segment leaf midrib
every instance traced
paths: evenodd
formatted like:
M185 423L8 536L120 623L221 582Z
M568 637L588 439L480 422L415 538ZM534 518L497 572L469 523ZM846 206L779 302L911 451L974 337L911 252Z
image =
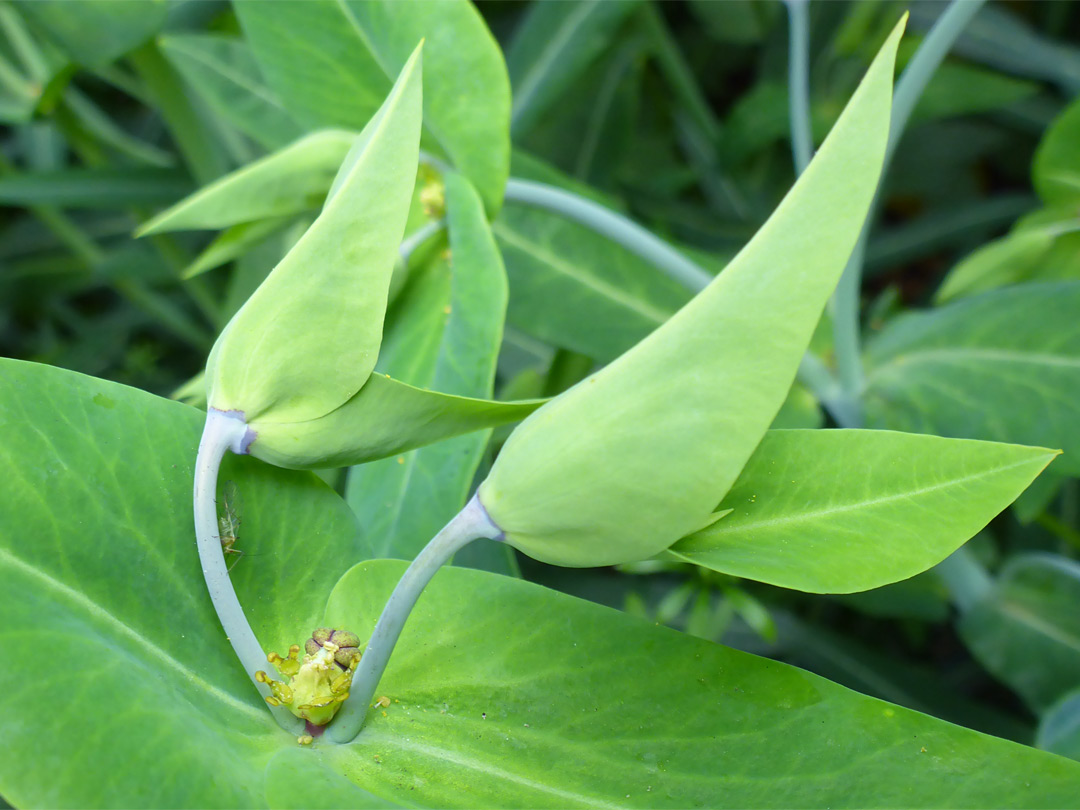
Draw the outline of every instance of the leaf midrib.
M113 626L117 632L136 643L139 647L178 673L186 680L223 703L265 722L269 716L265 713L205 680L157 645L83 594L44 571L26 562L5 549L0 547L0 559L41 582L48 588L62 595L102 623Z
M1032 464L1035 459L1031 458L984 470L959 478L955 478L937 484L871 499L852 502L811 512L801 512L796 514L763 520L740 522L721 520L704 532L690 537L714 537L725 534L753 531L787 524L812 521L823 518L900 501L966 484L966 483L1028 465ZM678 553L707 553L710 549L689 549Z
M359 740L366 744L381 742L390 747L407 750L424 756L449 762L459 767L481 772L501 780L524 786L542 793L557 797L569 806L585 805L606 810L624 807L621 805L607 802L530 779L520 774L505 770L481 759L461 756L448 749L413 741L399 733L388 734L367 728Z
M672 313L664 313L638 299L626 296L622 291L615 287L599 281L594 277L576 272L576 269L545 249L540 245L526 239L497 220L492 225L492 230L497 236L518 249L534 256L557 272L582 284L596 293L641 315L657 325L662 324L670 318Z
M872 369L867 376L868 385L875 377L901 372L914 364L939 362L950 363L967 363L973 360L978 361L1027 364L1080 370L1080 357L1005 349L970 347L923 349L895 355L883 364Z

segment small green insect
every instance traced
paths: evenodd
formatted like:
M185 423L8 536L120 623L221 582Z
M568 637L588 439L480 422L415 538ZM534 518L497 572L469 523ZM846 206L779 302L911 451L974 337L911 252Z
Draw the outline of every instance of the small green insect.
M237 556L227 570L231 572L232 568L238 563L244 552L236 547L241 520L241 508L242 503L238 489L232 480L225 482L220 500L218 501L219 511L218 519L219 529L219 538L222 545L224 554L233 554Z

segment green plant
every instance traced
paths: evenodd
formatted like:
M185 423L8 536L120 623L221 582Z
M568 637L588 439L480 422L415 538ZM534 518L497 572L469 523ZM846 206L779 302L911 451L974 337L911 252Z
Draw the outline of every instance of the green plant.
M535 5L508 55L514 105L498 47L467 3L238 3L242 36L177 33L143 44L164 23L163 6L87 3L78 25L102 38L84 52L55 4L2 9L8 29L39 37L62 97L78 63L123 86L112 60L127 52L200 189L144 223L132 250L171 262L163 293L118 276L117 288L209 360L185 391L207 411L48 365L4 359L0 450L9 473L3 513L18 517L0 547L7 590L1 631L15 662L1 677L5 740L0 791L17 805L323 806L455 805L811 806L841 804L1060 806L1076 801L1080 764L856 693L789 665L749 655L519 580L513 549L559 567L623 566L627 578L683 577L655 609L673 621L692 597L690 629L714 638L736 612L766 637L778 632L749 581L811 594L884 593L936 565L960 611L960 631L975 655L1045 717L1039 740L1067 754L1075 738L1076 565L1061 555L1019 555L993 580L965 544L1023 492L1030 510L1067 540L1072 529L1045 506L1073 467L1066 392L1076 385L1076 284L958 268L942 299L1013 280L1025 285L889 320L860 353L858 297L863 251L881 174L928 78L978 6L953 5L911 59L892 100L892 75L903 26L864 5L846 24L880 28L884 43L812 161L811 103L792 93L800 178L730 262L673 246L605 207L606 198L522 157L522 178L507 180L511 133L537 138L558 99L594 59L596 36L635 23L613 75L629 69L641 35L677 92L676 110L688 133L714 137L715 121L656 8L629 4ZM1039 151L1036 182L1048 205L1069 208L1072 115L1066 113ZM106 261L80 224L41 200L30 211L96 272ZM559 347L544 381L527 362L515 368L505 321ZM246 554L227 571L216 492L227 479L243 494L243 513L228 539ZM990 407L964 410L940 392L966 375ZM1046 368L1034 394L992 372L1002 364ZM543 314L566 303L569 288L606 329ZM750 206L744 194L711 169L713 206ZM1017 625L1046 612L1062 627L1041 647ZM740 14L749 32L768 24L754 5L731 4L702 14ZM206 273L235 260L225 306ZM1039 237L1044 255L1072 234L1055 225ZM792 26L795 74L806 54L803 24ZM194 485L198 556L192 546L187 496ZM153 147L123 141L126 154L161 160ZM184 235L199 228L223 231L207 244ZM568 240L570 260L537 237ZM820 431L820 402L840 429ZM173 94L183 76L203 95ZM49 740L47 756L25 743L32 735ZM532 298L513 291L533 271ZM510 380L494 398L498 362ZM1010 401L1046 408L1036 420ZM447 565L469 556L482 572Z

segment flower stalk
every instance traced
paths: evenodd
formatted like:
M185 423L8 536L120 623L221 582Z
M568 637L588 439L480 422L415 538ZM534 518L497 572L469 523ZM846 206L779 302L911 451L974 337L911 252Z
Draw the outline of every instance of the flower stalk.
M268 659L246 618L229 577L218 533L218 518L215 496L220 465L226 449L243 454L252 438L241 413L209 408L196 460L193 499L196 540L204 577L210 597L227 638L253 684L264 699L272 696L269 686L256 679L256 672L264 668ZM292 734L299 734L305 725L284 708L271 706L270 710L279 724Z
M361 729L370 703L407 618L424 588L442 566L462 547L479 538L501 539L502 531L491 519L475 494L466 505L425 547L407 569L386 604L352 678L350 697L344 704L335 722L328 727L327 736L337 743L347 743L353 740Z

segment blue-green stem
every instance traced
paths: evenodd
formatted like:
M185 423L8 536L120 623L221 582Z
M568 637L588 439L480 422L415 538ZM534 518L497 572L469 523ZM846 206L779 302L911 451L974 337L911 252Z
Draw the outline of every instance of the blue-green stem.
M841 278L832 303L832 311L837 372L847 405L855 412L856 418L851 427L859 427L862 423L861 393L864 383L861 357L860 334L860 296L862 269L870 226L875 216L878 201L875 197L859 238ZM983 4L984 0L953 0L921 44L896 85L893 101L889 136L881 177L886 175L893 154L912 112L928 82L963 29Z
M624 216L581 196L550 185L511 177L506 184L505 201L522 203L550 210L580 223L624 247L692 290L701 290L712 280L712 276L694 262L688 259L662 240Z
M811 161L813 154L812 127L809 98L809 19L808 10L809 0L786 0L789 19L789 114L793 156L796 174L801 175Z
M338 743L347 743L354 739L362 727L370 703L404 625L423 589L445 563L460 549L475 539L484 538L499 539L503 534L489 517L478 497L474 495L462 510L434 537L409 566L387 602L364 651L350 687L350 696L327 731L329 738Z
M714 278L707 271L647 230L626 217L579 195L545 184L511 177L506 185L505 200L547 209L586 226L630 251L695 292L702 290ZM840 399L838 390L828 369L818 358L808 355L808 359L800 366L799 378L831 412ZM841 422L840 416L834 413L837 422Z
M245 452L249 429L238 411L225 412L210 408L196 458L193 500L197 546L207 590L226 636L253 685L264 698L271 695L268 686L255 680L255 673L266 668L268 659L246 618L229 577L219 536L216 491L219 469L226 449L239 453ZM268 706L280 726L294 735L302 733L305 724L284 708Z

